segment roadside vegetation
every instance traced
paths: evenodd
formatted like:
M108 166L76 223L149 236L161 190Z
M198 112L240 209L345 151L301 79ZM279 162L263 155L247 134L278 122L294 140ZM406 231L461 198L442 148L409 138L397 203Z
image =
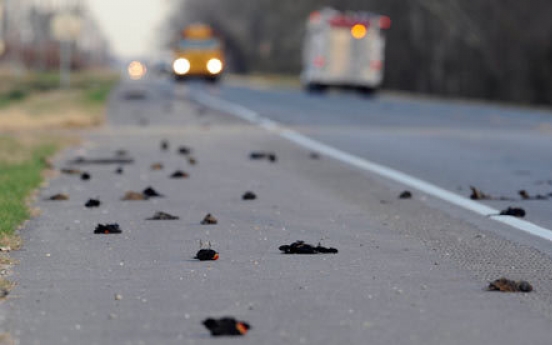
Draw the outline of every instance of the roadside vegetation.
M33 194L43 181L49 160L59 149L77 142L76 134L66 129L88 128L102 124L104 120L105 105L108 95L117 78L113 73L106 72L94 73L87 72L74 74L71 89L59 89L59 75L52 73L39 73L16 77L0 70L0 265L12 263L7 254L10 250L16 250L22 245L16 231L32 214L29 202ZM0 277L0 285L10 286Z

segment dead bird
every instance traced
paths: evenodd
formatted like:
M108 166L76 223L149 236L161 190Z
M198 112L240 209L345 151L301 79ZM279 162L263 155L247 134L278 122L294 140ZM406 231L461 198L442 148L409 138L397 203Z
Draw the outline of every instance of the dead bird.
M126 156L128 155L128 151L124 149L119 149L115 151L115 155L119 157Z
M279 247L280 252L281 250L285 254L319 254L319 253L323 254L330 253L334 254L338 253L338 249L330 247L328 248L324 247L319 244L315 246L307 244L303 241L296 241L289 245L283 245Z
M70 168L62 168L60 171L61 173L69 175L78 175L82 174L82 171L78 169Z
M407 191L403 191L399 196L400 199L411 199L412 197L412 193L410 191L406 190Z
M129 191L125 193L121 200L128 201L147 200L148 198L147 196L139 192Z
M523 280L517 281L510 280L504 277L502 277L492 282L491 282L487 288L488 291L514 292L531 292L533 289L532 285L528 282Z
M58 193L58 194L53 195L45 199L45 200L56 201L62 201L69 200L69 196L66 194L62 193Z
M166 151L169 149L169 142L166 140L162 140L161 143L161 150Z
M201 249L197 252L195 257L194 258L199 260L202 261L215 261L219 259L219 253L214 250L210 248L206 248L208 249Z
M90 199L85 203L85 207L89 208L98 207L102 204L101 203L100 200L96 199Z
M469 197L473 200L491 200L494 199L490 196L482 192L476 188L472 186L470 186L472 193Z
M91 179L91 177L90 173L86 172L83 172L80 177L82 181L87 181Z
M143 192L144 195L149 198L154 197L163 197L165 196L159 193L154 189L151 187L147 187Z
M516 217L521 218L525 217L526 213L526 212L523 208L509 207L506 209L501 211L499 214L500 215L512 216Z
M178 216L174 216L164 212L158 211L150 218L145 219L148 220L178 220L179 218Z
M115 223L111 224L98 224L95 230L94 229L94 234L120 234L123 232L120 228L119 224Z
M172 175L171 173L170 178L188 178L189 176L190 175L185 172L180 170L176 170Z
M523 200L546 200L549 198L546 196L538 194L534 196L529 195L529 193L525 190L521 190L517 192Z
M242 200L254 200L258 197L253 193L254 192L248 191L244 194L243 193Z
M518 193L522 199L526 200L531 199L531 198L527 192L526 190L521 190L519 191L518 192Z
M162 170L164 167L162 163L154 163L150 166L151 170Z
M310 158L314 160L316 160L320 159L320 155L316 152L311 152L309 155Z
M124 169L122 167L118 167L115 171L116 174L122 174L124 173Z
M252 328L248 323L243 321L239 321L234 318L230 317L222 317L224 318L217 319L209 318L203 321L203 325L209 330L212 336L237 336L244 335Z
M188 157L188 163L191 165L195 165L197 164L197 160L193 157Z
M191 154L191 148L190 148L186 146L180 146L178 149L178 153L183 155L187 155Z
M218 221L214 216L209 213L210 214L207 214L201 222L202 225L213 225L218 223Z
M255 152L251 152L249 156L251 160L258 160L267 159L271 162L275 162L277 161L277 157L275 153L271 152L253 151Z

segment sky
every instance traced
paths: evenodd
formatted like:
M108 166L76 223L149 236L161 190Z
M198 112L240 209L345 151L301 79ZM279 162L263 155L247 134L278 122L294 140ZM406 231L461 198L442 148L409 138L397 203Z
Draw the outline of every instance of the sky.
M170 6L170 0L84 0L92 14L107 37L111 45L113 52L120 57L124 57L151 56L156 50L156 35L168 13Z

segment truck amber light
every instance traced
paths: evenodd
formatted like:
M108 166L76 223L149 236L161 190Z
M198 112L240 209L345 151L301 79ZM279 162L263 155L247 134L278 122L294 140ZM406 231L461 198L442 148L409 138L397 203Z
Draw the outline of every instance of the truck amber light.
M351 33L354 38L357 39L361 39L366 36L366 26L361 24L355 24L351 29Z
M178 58L180 59L175 60L173 64L173 69L175 73L179 75L183 75L189 72L190 68L190 63L187 59L183 58Z
M221 72L223 67L222 61L216 58L213 58L208 61L206 66L208 71L212 74L217 74Z

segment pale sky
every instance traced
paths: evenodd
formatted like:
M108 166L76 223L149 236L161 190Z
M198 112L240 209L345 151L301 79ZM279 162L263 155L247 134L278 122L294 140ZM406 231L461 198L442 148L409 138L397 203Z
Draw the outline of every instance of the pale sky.
M85 0L88 8L91 12L111 44L114 53L122 57L129 57L150 55L155 54L157 33L167 15L170 8L170 0Z

